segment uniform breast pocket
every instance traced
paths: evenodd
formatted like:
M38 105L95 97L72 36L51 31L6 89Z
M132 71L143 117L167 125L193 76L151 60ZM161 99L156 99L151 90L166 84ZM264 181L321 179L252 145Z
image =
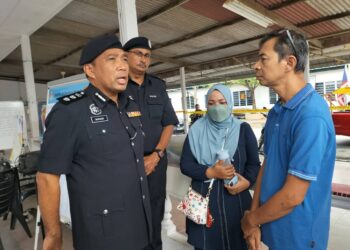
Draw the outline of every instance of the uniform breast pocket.
M162 117L163 111L163 105L162 101L159 97L153 98L148 97L147 101L149 112L150 118L159 119Z
M121 141L116 132L107 127L96 127L94 128L88 127L87 130L89 137L90 141L90 145L92 149L95 154L104 155L114 155L118 152L120 151L121 143Z
M100 201L97 199L96 201L92 202L90 207L86 209L86 213L87 225L89 231L92 235L96 235L102 237L116 237L120 231L123 223L125 222L125 216L123 212L125 209L124 199L123 199L122 195L114 195L112 199L108 199L105 201Z

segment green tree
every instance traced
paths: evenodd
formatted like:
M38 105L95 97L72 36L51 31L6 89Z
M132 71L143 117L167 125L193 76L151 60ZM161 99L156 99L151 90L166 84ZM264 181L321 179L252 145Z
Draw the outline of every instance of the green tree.
M233 80L227 81L228 86L229 85L240 85L245 86L249 89L252 99L252 103L253 109L256 109L255 93L255 89L260 85L256 78L247 78L243 79Z

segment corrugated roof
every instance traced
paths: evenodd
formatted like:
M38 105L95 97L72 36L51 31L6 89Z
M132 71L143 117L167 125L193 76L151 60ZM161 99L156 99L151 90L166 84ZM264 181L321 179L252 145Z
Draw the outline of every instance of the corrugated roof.
M274 12L285 19L294 24L296 24L315 19L321 17L321 14L311 6L304 2L299 2L297 3L274 11Z
M204 17L184 8L180 7L173 10L169 11L149 21L148 23L153 24L157 26L168 30L177 32L178 36L184 35L193 32L195 32L204 28L212 25L217 23L217 21ZM157 30L154 31L154 36L167 36L167 33L157 33Z
M235 18L239 16L235 13L230 11L225 8L222 8L223 4L224 4L225 0L191 0L182 5L185 8L194 12L198 14L209 18L218 21L226 21L231 20Z
M350 29L350 17L346 17L332 21L334 23L341 29L344 30Z
M320 13L325 16L341 13L345 12L350 10L350 0L334 0L330 1L320 0L311 0L313 1L308 1L306 2Z
M117 11L114 12L96 8L92 5L76 1L72 1L69 5L60 12L57 16L64 19L98 27L105 29L114 30L118 27L118 18Z
M175 1L169 0L137 0L136 3L137 16L140 17L144 17L142 16L148 15L155 12L155 10L157 10ZM115 2L118 0L114 0Z
M267 8L268 8L275 5L276 4L282 2L279 0L257 0L257 2Z
M277 24L266 29L222 7L224 0L185 0L181 1L167 0L137 0L136 5L139 24L139 34L150 38L155 49L152 72L162 72L161 78L178 74L178 68L184 65L189 66L189 71L196 68L202 70L233 65L242 70L242 74L247 74L245 63L255 63L260 36L274 29L279 29L284 24ZM117 0L73 0L70 4L31 36L32 51L36 81L50 80L60 76L61 71L67 72L66 76L81 72L78 62L82 47L88 38L101 34L118 30L118 16L116 6ZM322 0L298 1L272 0L257 0L256 2L265 7L268 14L271 8L274 13L294 24L307 33L312 37L328 35L318 39L325 48L331 48L350 42L350 15L345 17L350 11L350 0L320 1ZM16 48L4 61L0 62L0 77L10 75L17 79L23 76L20 48ZM340 56L344 61L348 60L347 51L342 51L342 55L337 54L337 58L332 58L332 54L328 54L321 62L311 57L311 67L318 63L338 64ZM345 12L336 19L333 15ZM314 23L306 27L304 22Z
M329 34L340 31L341 30L334 22L330 21L326 21L321 23L308 26L303 28L306 32L313 36L319 36L327 34Z
M91 25L84 24L80 22L74 21L69 20L58 17L55 17L45 24L44 27L53 31L59 32L63 32L69 34L90 38L96 36L96 34L101 34L105 33L109 31L109 29L105 29Z
M75 1L80 2L88 4L98 8L106 10L113 11L117 10L117 0L101 0L95 1L97 0L77 0Z

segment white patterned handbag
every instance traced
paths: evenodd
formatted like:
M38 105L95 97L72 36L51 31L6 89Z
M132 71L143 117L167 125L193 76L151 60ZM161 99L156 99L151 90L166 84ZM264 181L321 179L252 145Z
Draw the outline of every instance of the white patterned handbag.
M183 199L179 204L177 207L178 210L185 214L187 218L198 224L205 225L208 227L211 227L214 220L213 219L210 213L209 208L209 198L211 190L213 185L214 179L212 179L210 183L206 197L204 197L199 193L192 189L192 186L190 185L187 193Z

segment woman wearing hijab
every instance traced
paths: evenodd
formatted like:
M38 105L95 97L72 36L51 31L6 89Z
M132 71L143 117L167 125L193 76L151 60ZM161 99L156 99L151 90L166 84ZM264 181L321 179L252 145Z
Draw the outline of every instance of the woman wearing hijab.
M240 121L232 116L232 99L230 89L223 85L214 85L208 92L207 115L197 121L192 126L184 143L180 164L182 173L192 178L192 188L203 196L206 196L211 178L215 179L210 195L209 208L214 221L210 227L197 224L186 218L186 229L188 236L188 242L197 249L214 250L246 250L247 248L240 225L240 221L244 214L244 210L249 210L252 199L248 189L254 184L259 170L260 164L258 154L256 138L249 124ZM226 166L223 161L218 159L218 153L223 150L226 151L233 166ZM239 181L233 185L226 185L223 181L232 179L236 175Z

